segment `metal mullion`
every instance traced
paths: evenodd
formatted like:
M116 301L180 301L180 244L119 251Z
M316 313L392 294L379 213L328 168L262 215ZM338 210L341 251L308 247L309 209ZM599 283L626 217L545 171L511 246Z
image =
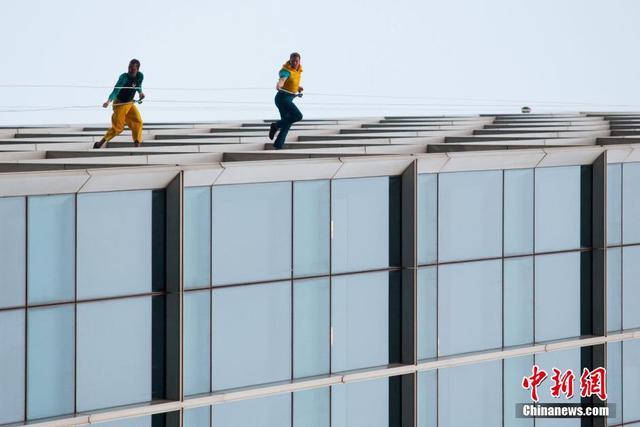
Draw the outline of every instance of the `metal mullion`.
M420 268L434 267L447 265L451 265L474 262L487 261L492 261L504 259L506 260L529 257L533 255L539 256L548 255L553 255L578 252L591 252L594 247L583 247L581 248L576 248L552 251L536 253L526 253L510 255L506 255L503 257L498 256L483 258L473 258L461 260L457 260L424 264L418 264L417 267ZM634 243L636 244L624 245L624 247L631 246L640 246L640 243ZM621 247L619 246L611 246L610 248Z
M607 265L608 251L607 247L608 239L607 219L608 213L608 174L607 151L605 151L592 163L591 196L592 229L591 231L593 252L591 258L591 282L590 291L591 301L590 306L591 334L608 337L608 292ZM591 346L591 368L607 365L608 346L604 344ZM592 420L592 426L606 427L606 419L597 418ZM593 397L588 400L593 404L597 403Z
M290 252L290 325L290 367L291 371L290 376L292 382L294 378L294 302L294 282L293 278L294 260L294 223L295 219L294 210L294 181L291 181L291 188L290 186L291 195L290 199L291 203L290 211L291 215ZM290 425L293 427L294 411L294 405L293 392L289 394L290 396Z
M537 167L533 167L532 191L533 197L533 216L532 227L533 231L532 238L532 300L533 308L532 313L533 317L532 322L532 331L533 335L532 340L532 344L535 345L537 341L536 336L536 262L537 258L536 249L536 226L537 214L536 210L537 194L536 189ZM534 365L536 364L536 355L532 354L531 359ZM537 418L533 417L533 426L535 427L537 423Z
M401 349L400 359L403 364L417 364L418 356L418 271L417 267L418 261L417 249L418 243L418 213L419 183L417 169L417 161L413 161L401 175L401 198L400 215L402 226L400 232L402 274L401 275L401 325L400 329ZM418 425L418 373L414 372L400 376L401 388L401 398L400 405L402 425L406 427ZM409 320L405 313L410 310L411 316Z
M620 246L624 246L625 242L624 241L624 176L625 164L621 162L620 167L620 182L621 180L620 189Z
M28 371L27 373L28 365L28 317L29 279L28 269L29 265L29 259L28 255L29 251L29 211L28 207L29 196L25 196L25 276L25 298L23 315L24 317L24 365L23 369L24 379L24 420L27 421L28 407L27 409L28 401Z
M134 298L152 297L163 296L167 295L167 293L163 291L155 291L151 292L126 295L122 295L107 297L90 298L81 300L72 300L61 302L42 303L30 305L26 308L41 308L59 306L73 304L82 304L111 301Z
M327 278L327 274L319 274L321 275L304 276L292 278L289 277L249 282L243 282L220 285L216 285L208 287L204 287L185 289L185 292L190 292L209 289L221 289L235 287L259 285L290 281L293 280L300 281L316 279ZM337 277L358 275L362 274L382 272L401 272L403 267L385 267L383 268L377 268L364 270L352 271L331 274L331 276L337 276Z
M624 279L623 271L624 267L624 250L625 246L624 237L624 172L625 166L623 162L620 167L621 171L620 174L621 178L620 199L621 199L620 206L620 220L621 224L620 243L621 247L620 250L620 290L621 294L620 305L620 314L621 330L624 330L623 317L624 313L623 294L624 289L623 285Z
M536 190L537 168L533 168L532 192L533 194L533 216L532 227L533 231L532 238L532 302L533 306L532 315L532 330L533 337L532 341L534 345L537 342L536 335L536 262L537 258L536 249L536 226L537 214L536 210L537 194ZM533 360L535 365L535 355ZM534 419L534 427L535 425L535 417Z
M504 333L505 307L505 301L504 296L505 290L504 281L505 259L505 191L506 175L504 170L502 170L502 204L501 211L502 225L501 260L502 258L501 267L501 335L502 333L501 340L503 349L505 345ZM503 390L503 403L504 401L504 388ZM504 424L504 418L503 421Z
M74 241L75 239L74 258L75 265L74 272L74 304L73 302L74 309L74 372L73 376L74 396L73 412L74 414L78 412L77 407L77 356L78 350L77 343L78 329L77 325L78 321L77 305L78 293L78 271L77 273L78 265L78 195L76 192L75 197L75 216Z
M505 193L506 175L505 170L502 170L502 205L501 209L502 227L502 240L501 245L502 251L501 274L501 335L502 333L501 340L502 348L505 348L505 294L505 277L504 273L505 269L505 210L506 212L505 203ZM505 419L504 415L505 411L505 362L503 358L501 365L502 383L501 392L502 390L501 409L502 409L501 414L502 426L505 427Z
M414 357L413 362L417 364L418 356L418 309L419 311L418 302L418 256L419 220L418 215L419 193L419 181L417 159L413 163L414 170L412 175L413 193L413 219L412 223L413 235L413 258L412 267L413 289L413 329L412 333L413 337ZM416 372L412 374L413 385L413 411L412 415L413 425L417 427L419 424L418 414L419 400L418 373Z
M213 369L213 365L212 361L213 355L212 347L213 341L213 294L213 287L208 291L209 307L209 344L208 348L209 352L209 370L208 374L209 384L209 390L213 392L213 383L212 379ZM209 406L209 425L212 426L213 422L213 410L211 406Z
M501 362L502 385L502 393L501 410L502 408L501 414L502 426L505 427L505 415L504 417L505 411L505 387L506 383L505 378L505 359L502 359Z
M621 295L620 302L620 324L621 322L620 330L624 332L624 302L623 304L624 298L624 258L625 248L624 246L620 248L620 297Z
M436 255L436 305L436 358L439 357L440 352L439 327L439 289L440 285L439 278L439 270L440 256L439 251L440 235L439 231L440 219L440 214L439 210L440 206L440 202L439 198L440 194L440 172L436 176ZM439 405L440 395L439 391L440 369L436 369L436 426L440 427L440 416Z
M620 418L623 424L624 422L624 404L623 406L624 398L624 350L625 344L624 346L624 340L620 342Z
M624 250L625 246L624 237L624 174L625 164L622 162L620 176L621 174L620 205L620 220L621 224L620 243L620 296L620 324L621 322L620 330L624 332L624 315L624 306L623 302L624 282ZM619 405L621 422L624 423L624 408L623 404L624 392L624 362L624 340L620 344L620 401ZM606 334L608 337L608 324ZM607 294L608 292L608 281L607 283Z
M334 227L333 218L333 179L329 179L329 184L329 263L329 307L328 305L329 314L329 375L331 375L333 367L332 368L333 345L333 318L332 314L333 282L333 265L332 261L333 243L333 231ZM329 427L332 427L332 419L333 403L332 398L333 390L333 386L328 386L329 400Z
M152 292L104 297L91 298L79 300L74 300L74 299L62 301L28 304L25 305L0 308L0 312L18 310L22 309L25 310L37 308L43 308L61 306L73 304L80 304L109 301L133 298L166 296L169 294L165 291L152 291ZM209 289L208 287L203 289ZM202 288L197 290L203 290Z
M213 186L211 186L209 192L210 196L209 205L209 224L210 228L209 237L209 260L210 264L209 269L209 276L210 276L208 293L209 303L209 343L208 347L209 353L209 370L208 374L209 384L209 390L213 391L213 383L212 379L213 371L213 362L212 364L213 352L212 348L213 342L213 283L213 207L213 203L214 199L213 194ZM213 410L211 406L209 406L209 426L212 426L213 422Z
M178 174L179 200L179 275L179 315L180 322L179 331L179 336L178 340L180 347L179 376L179 398L182 403L184 400L184 204L184 172L182 171ZM183 427L183 417L181 416L178 423L179 427ZM165 249L165 258L166 256L166 247ZM165 199L165 207L166 205L166 197ZM168 363L167 359L164 363Z
M183 260L184 248L184 187L183 172L179 172L166 187L165 208L165 221L166 243L164 259L166 264L166 282L165 317L166 321L165 332L165 398L182 403L184 399L184 300L184 264ZM181 411L167 419L167 425L173 427L181 427L185 411Z

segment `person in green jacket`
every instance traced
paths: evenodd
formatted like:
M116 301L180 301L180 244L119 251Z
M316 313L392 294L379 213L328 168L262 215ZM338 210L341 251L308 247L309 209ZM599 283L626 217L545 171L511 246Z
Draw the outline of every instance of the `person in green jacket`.
M123 131L125 124L131 129L134 143L136 146L140 146L142 142L142 136L143 122L140 113L135 104L134 97L136 92L138 92L140 101L145 98L142 88L142 84L144 77L143 73L139 71L140 63L137 59L132 59L129 64L127 73L121 74L113 90L102 107L107 108L112 101L113 103L112 126L106 133L102 139L94 144L94 148L102 148L112 139Z

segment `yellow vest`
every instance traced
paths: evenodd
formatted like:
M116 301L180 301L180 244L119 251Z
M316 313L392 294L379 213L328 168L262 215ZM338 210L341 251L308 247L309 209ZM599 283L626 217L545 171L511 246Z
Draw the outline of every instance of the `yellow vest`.
M302 66L299 66L297 70L291 67L290 63L287 61L282 67L282 69L289 71L290 75L286 80L282 89L286 91L294 94L298 93L301 75L302 71L303 71Z

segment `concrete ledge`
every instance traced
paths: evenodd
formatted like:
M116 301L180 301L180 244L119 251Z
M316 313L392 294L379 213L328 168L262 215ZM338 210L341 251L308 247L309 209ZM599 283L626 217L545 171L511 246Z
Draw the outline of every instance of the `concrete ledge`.
M64 418L36 421L28 424L39 427L65 427L85 425L95 423L195 408L300 391L323 388L380 378L408 375L430 370L451 368L470 364L501 360L509 358L571 349L575 349L608 343L640 339L640 330L634 330L616 333L605 336L587 336L534 344L527 346L510 347L420 361L416 364L400 365L389 365L326 375L322 376L301 378L296 380L228 390L188 397L181 401L162 401L116 408Z

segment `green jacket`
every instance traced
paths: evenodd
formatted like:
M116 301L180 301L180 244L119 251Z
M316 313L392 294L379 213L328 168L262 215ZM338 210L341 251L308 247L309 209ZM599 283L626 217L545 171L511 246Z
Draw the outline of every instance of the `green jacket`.
M118 96L120 92L121 88L125 86L129 80L129 76L128 73L124 73L119 76L118 80L115 85L115 87L109 96L109 101L114 101ZM136 76L136 82L137 80L136 89L137 93L142 93L142 82L144 78L144 73L138 72Z

